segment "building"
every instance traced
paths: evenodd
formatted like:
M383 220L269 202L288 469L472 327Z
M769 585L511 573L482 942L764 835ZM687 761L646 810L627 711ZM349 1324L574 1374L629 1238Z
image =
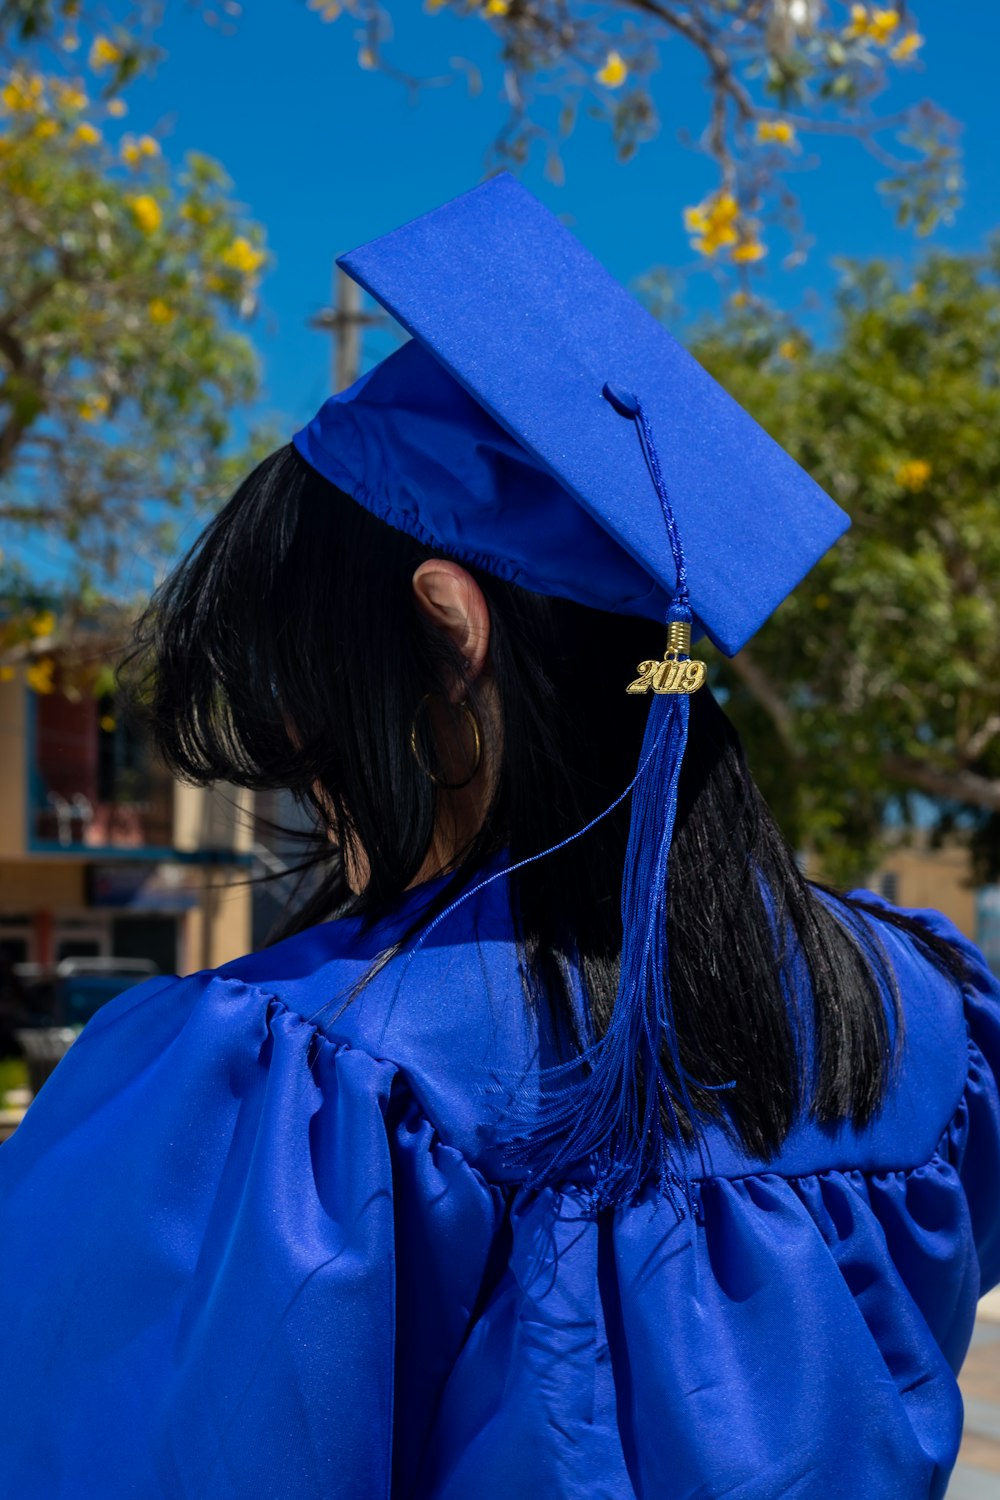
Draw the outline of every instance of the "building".
M967 936L975 940L979 937L979 893L975 886L968 847L961 841L948 842L935 847L926 837L914 836L913 840L888 850L868 883L869 887L895 905L910 908L930 907L942 912Z
M311 823L287 793L259 796L256 811L262 822L256 833L250 794L230 788L207 790L182 786L156 765L109 698L78 691L32 691L19 671L0 683L0 959L49 969L70 958L145 959L167 974L213 967L266 942L294 882L281 873L302 854L300 835ZM889 850L866 883L897 906L938 908L985 948L1000 969L1000 887L975 889L967 850L959 841L936 847L919 834ZM265 872L279 876L273 883L251 885L251 876ZM292 830L285 838L267 823Z
M234 790L205 790L181 786L156 765L108 700L81 693L33 692L20 674L0 683L0 953L10 962L48 968L69 957L150 959L162 973L183 972L219 965L251 947L251 826L249 794Z
M968 846L958 838L937 846L924 835L889 850L867 884L892 904L908 908L932 908L945 914L964 935L972 939L980 948L993 972L1000 976L1000 884L982 885L976 883Z

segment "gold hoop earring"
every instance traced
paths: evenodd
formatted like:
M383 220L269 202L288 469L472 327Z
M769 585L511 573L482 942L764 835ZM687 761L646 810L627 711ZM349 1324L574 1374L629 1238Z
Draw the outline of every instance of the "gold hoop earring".
M419 702L412 721L410 733L410 745L411 751L419 767L433 784L442 789L449 790L459 790L469 785L479 771L482 759L482 740L480 726L477 715L467 700L462 700L457 706L465 715L472 728L474 740L473 761L471 769L463 780L454 782L445 781L427 766L420 751L418 727L418 717L425 706L435 695L426 693Z

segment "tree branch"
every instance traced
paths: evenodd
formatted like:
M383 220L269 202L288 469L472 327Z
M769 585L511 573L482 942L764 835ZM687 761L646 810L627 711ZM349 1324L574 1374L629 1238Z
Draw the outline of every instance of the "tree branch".
M793 716L781 694L752 656L744 649L731 660L729 665L742 684L770 718L781 742L794 761L800 763L804 758L795 734Z
M1000 715L993 715L986 720L975 733L970 736L964 748L964 757L968 762L976 761L990 743L1000 732Z
M12 505L0 504L0 522L23 525L31 524L33 525L48 524L58 527L65 521L67 507L55 505Z
M914 757L893 754L885 757L883 768L886 775L938 799L961 802L995 812L1000 812L1000 779L991 779L963 769L945 770L926 763Z
M741 119L747 121L754 118L757 111L751 96L735 75L729 54L692 16L676 10L661 0L624 0L628 7L656 20L683 37L700 52L709 64L715 86L731 98Z
M6 475L13 465L14 458L28 425L24 420L12 414L0 430L0 476ZM0 510L0 518L4 514Z

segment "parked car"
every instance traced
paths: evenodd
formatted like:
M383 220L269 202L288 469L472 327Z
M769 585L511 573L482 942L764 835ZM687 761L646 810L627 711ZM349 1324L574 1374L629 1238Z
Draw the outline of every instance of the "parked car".
M16 1043L27 1064L30 1089L36 1094L88 1021L106 1003L122 992L159 973L157 965L150 960L91 957L64 959L53 969L44 970L38 965L19 965L26 1008L11 1029Z
M63 960L56 966L55 1015L64 1026L83 1026L101 1006L120 993L159 973L158 967L152 960L96 957L76 957Z

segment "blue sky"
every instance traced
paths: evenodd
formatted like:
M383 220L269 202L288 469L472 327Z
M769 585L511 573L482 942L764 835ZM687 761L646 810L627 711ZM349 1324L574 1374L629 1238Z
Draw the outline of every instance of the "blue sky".
M490 34L480 22L424 13L418 0L395 0L389 7L398 18L394 57L412 74L433 75L455 53L470 58L483 69L485 86L480 98L468 98L461 84L426 91L415 106L395 81L358 68L350 20L325 25L298 0L247 5L233 35L206 26L196 6L170 5L162 39L169 55L155 76L130 89L130 129L163 128L166 154L178 160L189 147L204 150L224 163L248 212L265 225L276 263L263 285L263 308L252 331L264 360L265 388L262 406L289 435L329 393L330 340L307 327L309 317L328 300L333 257L473 185L481 176L491 135L504 116ZM556 188L534 162L523 179L626 284L657 263L681 270L692 263L679 211L715 185L712 164L678 144L677 130L701 126L707 97L697 61L682 42L668 47L654 88L664 120L661 134L626 165L618 163L604 126L585 120L565 149L566 185ZM927 64L897 85L887 103L928 95L964 121L969 200L954 226L936 231L931 244L975 248L1000 219L996 59L1000 46L1000 8L990 0L924 0L917 8ZM836 276L831 263L837 256L913 255L913 240L897 231L874 186L884 171L851 142L824 142L822 166L796 179L815 246L803 269L771 272L761 286L784 306L796 307L810 291L828 292ZM719 300L710 276L688 281L684 304L690 314Z
M173 2L159 37L168 55L155 74L131 86L126 130L156 132L169 161L179 163L188 149L202 150L222 162L247 213L265 227L274 262L263 282L260 313L247 328L262 358L263 392L251 416L287 438L310 417L331 389L331 340L308 326L310 317L329 301L334 257L473 186L483 175L490 143L505 114L493 35L480 21L424 12L422 0L387 0L398 29L390 57L415 76L438 76L453 55L468 58L483 71L484 91L472 99L461 83L424 91L415 105L397 81L357 67L357 40L349 18L326 25L300 0L248 3L230 35L205 24L202 5ZM698 266L682 227L681 210L717 185L714 165L677 142L678 131L701 129L708 97L697 57L679 40L667 48L653 88L662 117L662 132L627 164L619 163L604 124L584 119L564 149L565 185L548 182L540 160L529 164L523 179L626 285L654 266L695 274L685 278L679 324L719 305L720 289ZM959 249L977 249L1000 220L1000 159L995 144L1000 114L994 77L1000 45L1000 6L993 0L917 0L926 64L899 77L885 103L894 107L927 95L965 123L967 203L953 226L940 228L928 243ZM837 257L884 255L912 258L925 244L897 230L875 187L884 171L853 142L824 141L820 166L794 178L815 245L805 266L786 272L776 263L758 285L789 310L810 304L812 327L823 329L823 300L835 283ZM55 538L35 537L9 549L29 562L36 577L63 578L72 565L72 553ZM145 592L152 578L138 560L124 581L125 591ZM387 334L368 339L369 361L393 347ZM179 540L187 546L197 532L193 519Z

